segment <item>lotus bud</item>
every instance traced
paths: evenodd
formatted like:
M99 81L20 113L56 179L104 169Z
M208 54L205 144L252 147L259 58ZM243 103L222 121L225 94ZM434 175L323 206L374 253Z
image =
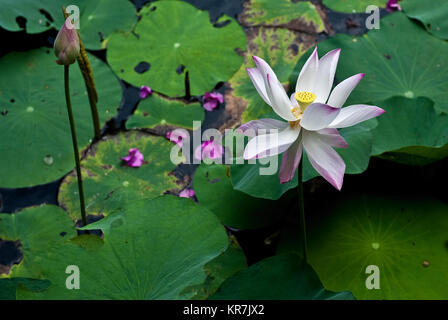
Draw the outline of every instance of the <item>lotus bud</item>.
M77 31L69 18L67 18L64 24L57 35L54 44L54 49L55 55L59 59L55 62L61 65L69 65L74 63L79 55L80 51L80 44L79 37Z

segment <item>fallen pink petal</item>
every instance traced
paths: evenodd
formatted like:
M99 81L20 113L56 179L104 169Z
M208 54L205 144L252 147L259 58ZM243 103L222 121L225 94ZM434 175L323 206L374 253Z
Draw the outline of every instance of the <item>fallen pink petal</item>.
M401 11L402 11L401 5L398 2L398 0L388 0L387 4L386 5L386 9L388 12Z
M188 188L183 190L179 193L179 197L186 198L193 198L195 195L195 193L193 189L188 189Z
M203 106L207 111L211 111L216 108L219 104L224 102L224 98L222 94L214 92L206 92L204 95L203 99L204 103Z
M144 86L146 85L142 86L141 85L140 92L140 98L143 99L147 98L147 97L153 93L152 89L148 86Z
M184 131L180 130L174 130L166 133L166 138L173 142L180 147L184 146L183 145L183 140L187 138L187 134Z
M217 159L223 156L224 150L222 146L218 144L213 140L209 140L204 142L201 145L196 148L195 153L195 158L199 160L201 160L205 158L213 159Z
M130 148L127 156L121 158L121 159L126 166L136 168L140 167L143 163L144 157L142 153L140 152L138 148Z

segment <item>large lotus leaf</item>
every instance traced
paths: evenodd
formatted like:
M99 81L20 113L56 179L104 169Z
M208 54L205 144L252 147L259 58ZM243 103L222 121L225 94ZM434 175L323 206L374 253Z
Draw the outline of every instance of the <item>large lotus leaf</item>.
M47 289L50 285L50 282L46 280L31 279L25 278L0 278L0 300L16 300L16 293L17 287L22 286L26 287L28 290L35 291L39 291Z
M55 64L55 57L52 51L48 49L43 48L25 52L10 53L0 59L0 113L0 187L15 188L47 183L56 180L68 172L75 166L70 128L64 95L64 71L62 67ZM78 67L74 64L70 69L70 77L71 97L76 125L79 149L86 147L93 136L93 127L91 113L84 80ZM121 87L118 81L106 64L91 55L89 57L95 77L99 98L98 106L100 119L103 122L113 115L121 100Z
M359 299L448 299L448 273L446 272L448 264L448 205L431 199L369 196L352 196L340 202L332 203L328 210L328 214L322 222L314 224L309 233L309 260L327 289L336 291L349 290ZM366 268L371 265L377 266L379 270L379 289L366 289L367 276ZM370 285L373 279L369 279Z
M169 100L155 93L151 97L144 100L139 103L138 108L125 124L129 128L153 128L159 125L168 125L193 129L193 121L202 121L205 115L203 107L198 103L187 104L181 101L175 100Z
M243 25L248 26L286 26L292 29L306 31L312 33L317 33L325 30L324 24L315 6L310 2L306 1L300 2L289 0L250 0L244 4L245 8L244 12L239 18Z
M281 163L282 155L264 159L262 163L250 164L246 163L241 165L231 165L231 175L232 183L235 189L246 193L254 197L276 200L282 196L285 192L297 186L297 171L294 178L289 182L284 184L280 184L278 173ZM367 169L371 155L372 145L372 130L377 126L377 121L373 119L349 128L339 129L340 134L344 137L350 147L343 149L335 148L346 164L346 174L358 174L363 172ZM307 181L319 175L309 162L305 152L304 151L303 166L303 181ZM277 161L277 168L272 175L260 175L260 169L274 166Z
M20 2L12 0L2 1L2 9L0 13L0 26L10 31L18 31L23 30L22 26L16 20L22 18L27 19L25 28L27 33L39 33L52 28L60 29L64 21L61 9L62 5L68 6L73 5L78 6L80 15L79 20L80 33L85 47L93 50L102 48L102 41L108 37L112 32L130 30L137 20L135 7L130 1L114 0L77 0L70 3L62 3L58 0L21 0Z
M262 227L273 223L283 216L278 212L277 204L273 201L254 198L234 189L230 179L230 169L228 166L215 164L209 165L202 163L196 170L194 176L194 189L198 200L200 204L206 207L216 214L222 223L230 227L241 229L252 229Z
M385 109L386 113L378 118L378 125L373 132L373 140L372 155L380 155L384 158L407 164L422 165L441 159L448 156L448 115L444 113L441 114L435 111L432 101L426 98L409 99L401 97L394 97L385 101L377 103Z
M423 23L429 32L442 39L448 39L448 21L446 18L448 14L448 2L443 0L432 0L430 3L418 0L407 0L399 2L407 16L412 18L417 19Z
M412 98L421 96L431 98L435 103L436 111L448 112L448 91L444 85L448 80L448 60L444 57L448 56L448 43L431 36L415 22L411 21L402 13L398 12L381 19L381 26L379 30L373 29L361 37L356 38L341 34L319 43L319 56L336 48L342 48L341 54L336 75L337 80L341 81L357 73L365 73L366 75L348 99L347 104L371 103L373 101L385 100L393 96L401 96ZM291 78L294 82L306 59L301 59Z
M341 12L352 13L365 13L368 6L373 5L384 8L389 0L323 0L324 5L332 10Z
M51 249L52 246L76 236L72 221L68 218L66 213L59 207L51 205L35 207L25 209L16 214L0 214L0 238L15 241L20 241L22 253L25 258L19 264L21 270L25 273L34 273L39 274L40 270L39 265L39 258L29 258L33 253L40 254ZM13 277L13 271L16 266L13 266L9 276ZM35 278L34 276L22 276L24 277Z
M245 255L235 238L231 235L229 246L226 251L214 259L207 263L204 267L207 277L204 283L198 286L186 289L187 290L194 290L195 295L192 299L199 300L205 300L216 292L224 281L239 271L247 268L247 264Z
M296 254L282 254L265 259L251 266L247 269L239 272L224 282L221 287L211 299L230 300L325 300L354 300L353 295L348 292L332 292L325 290L313 269L307 264Z
M17 295L19 299L177 299L193 297L193 292L182 293L186 288L203 283L206 278L203 266L226 250L228 241L225 230L213 214L190 200L171 196L166 196L155 199L135 202L84 229L101 229L104 235L103 239L93 235L83 235L70 239L65 235L65 241L54 241L44 237L37 243L30 241L21 264L13 267L11 273L11 277L36 277L49 280L51 284L48 290L41 292L31 292L19 287ZM58 235L62 228L52 222L54 215L47 214L46 209L51 208L46 206L39 211L31 210L17 213L16 216L32 215L43 226L50 224L54 226L51 232ZM66 286L66 267L75 264L79 269L80 289L68 290ZM25 224L22 228L9 231L9 235L16 239L27 239L40 230L36 224ZM0 231L3 231L3 225L13 217L9 216L0 222ZM67 224L71 222L67 216L60 212ZM32 267L25 270L24 265Z
M175 176L169 174L177 166L170 161L170 151L174 144L165 139L136 131L131 131L113 136L109 136L104 140L94 145L85 159L81 161L86 208L88 214L99 214L106 215L118 208L123 208L130 201L153 198L163 194L168 190L178 187ZM79 219L80 215L77 177L73 174L67 176L62 183L59 194L59 203L66 208L73 219ZM126 156L130 148L138 148L144 156L144 164L138 168L129 167L123 164L120 158Z
M200 11L185 2L177 1L160 1L143 8L139 14L141 18L134 28L125 33L115 33L109 38L107 55L108 61L115 72L126 81L136 86L148 85L157 92L161 92L169 96L185 96L185 77L187 71L189 76L190 90L192 95L200 95L213 89L218 82L227 81L238 69L242 62L242 57L237 54L236 49L245 50L246 40L242 28L233 20L228 17L228 23L216 27L210 23L208 11Z
M305 36L305 41L297 34L286 29L264 28L259 28L251 30L248 35L249 43L244 65L238 71L229 81L230 86L232 90L226 94L226 109L232 108L242 109L241 122L244 123L257 118L272 111L271 107L265 103L256 90L247 73L246 68L251 68L256 67L251 56L256 55L268 62L282 83L286 83L296 64L300 57L311 44L315 40L310 36Z

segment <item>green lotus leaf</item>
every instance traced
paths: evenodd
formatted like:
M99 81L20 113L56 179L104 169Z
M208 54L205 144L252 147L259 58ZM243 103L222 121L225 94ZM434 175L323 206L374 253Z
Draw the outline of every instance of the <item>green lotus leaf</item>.
M223 300L339 300L354 300L353 295L348 292L332 292L325 290L314 270L307 264L296 254L282 254L265 259L251 266L247 269L239 272L230 278L226 280L218 291L211 299Z
M422 22L425 26L429 32L442 39L448 40L448 22L446 18L448 11L448 2L441 0L432 0L430 3L417 0L406 0L400 2L400 6L401 5L406 15L410 17L418 20Z
M0 300L16 300L16 291L19 286L23 286L27 289L31 291L39 291L47 289L50 285L50 282L46 280L31 279L25 278L0 278Z
M229 81L230 86L232 90L226 95L226 99L227 109L232 102L229 100L236 101L232 103L237 105L240 110L242 123L257 119L261 116L272 111L271 107L265 103L256 90L247 73L246 68L251 68L256 67L251 57L254 55L264 59L272 67L280 81L285 85L293 69L300 57L305 51L309 47L312 37L308 37L304 43L297 33L284 29L258 28L251 31L248 36L249 42L248 47L248 51L245 57L245 63Z
M264 162L257 161L256 164L235 164L231 165L231 175L232 183L235 189L243 192L255 197L275 200L279 198L287 191L297 186L297 171L294 178L289 182L284 184L280 184L278 173L283 155L263 159ZM346 174L359 174L363 172L367 169L371 155L372 145L372 130L376 127L377 123L376 118L351 127L339 129L340 133L348 143L348 148L344 149L335 148L346 164ZM305 151L303 161L303 181L307 181L319 175L310 164ZM260 174L260 169L267 170L271 166L273 174Z
M230 169L228 166L215 164L209 165L202 163L196 170L194 176L194 190L199 203L215 213L222 223L230 227L241 229L252 229L271 225L283 216L278 212L276 202L267 200L262 200L248 196L248 195L234 189L230 179Z
M153 128L159 125L168 125L193 129L193 121L203 121L205 114L203 107L198 103L187 104L181 101L175 100L169 100L155 93L148 98L143 100L139 103L138 108L125 124L129 128Z
M427 97L433 100L435 109L439 112L448 112L448 92L444 84L448 81L448 73L443 71L448 68L448 62L445 58L448 54L448 43L431 36L415 22L409 19L400 11L381 19L381 26L379 30L374 29L360 37L352 37L347 35L339 34L319 44L319 56L336 48L342 49L336 74L336 78L339 82L357 73L365 73L366 75L357 87L351 94L346 105L365 103L384 100L394 96L401 96L409 98ZM291 78L291 82L296 80L299 72L306 60L302 58ZM416 48L410 51L409 47Z
M407 164L419 165L423 165L448 157L448 115L444 113L440 114L433 107L434 103L430 100L426 98L409 99L402 97L394 97L385 101L376 103L381 106L386 110L385 114L378 118L378 125L373 132L373 140L372 155L379 155L383 158Z
M170 161L170 151L174 144L165 139L136 131L131 131L113 136L109 136L104 140L94 145L85 159L81 161L86 208L88 214L98 215L99 214L106 215L118 208L122 208L132 201L142 199L150 199L162 195L168 190L178 187L175 176L169 174L177 166ZM76 174L66 176L61 185L58 198L61 205L66 208L72 219L79 219L80 215L78 188ZM130 148L137 148L144 156L144 164L138 168L128 167L122 163L121 158L126 156Z
M0 148L0 187L16 188L48 183L61 177L74 167L72 139L64 95L64 69L55 63L55 56L51 50L43 48L24 52L14 52L0 58L0 112L0 138L2 142ZM85 148L94 134L91 113L85 85L80 71L76 64L70 68L70 77L71 97L76 125L79 149ZM121 101L121 85L106 64L91 55L89 57L95 77L99 97L98 106L100 120L102 124L114 114Z
M224 281L239 271L247 268L246 258L243 251L234 237L230 235L230 244L226 251L214 259L207 263L204 267L207 277L204 283L198 286L192 288L188 288L185 290L194 290L195 296L191 299L198 300L203 300L213 295L219 288Z
M328 214L310 227L309 235L309 260L326 289L335 291L350 290L357 299L448 299L448 275L445 270L448 263L448 224L447 205L435 200L415 197L388 197L368 195L362 196L351 195L329 206L327 210L320 210ZM379 289L367 289L366 282L370 285L376 283L369 276L373 276L372 271L366 272L367 266L376 266L379 270Z
M300 31L301 30L313 33L318 33L324 31L325 27L321 17L316 9L315 5L307 1L300 2L288 0L250 0L244 4L245 8L244 12L239 17L240 21L246 26L287 26L288 28Z
M136 86L148 85L154 90L169 96L185 96L185 78L188 71L191 95L200 95L213 89L218 82L227 81L238 69L242 63L242 59L235 50L246 50L246 40L242 28L232 19L224 17L218 22L224 25L216 27L210 23L208 11L201 11L182 1L160 1L145 7L138 14L142 17L132 30L122 33L116 33L111 36L108 42L107 58L113 70L124 80ZM145 70L138 70L142 64Z
M61 209L48 206L28 210L4 217L0 223L0 233L2 237L11 219L21 219L22 228L7 231L10 237L27 243L22 263L12 268L10 277L33 277L49 280L52 286L42 292L33 292L19 287L17 294L18 299L84 299L88 300L101 299L187 299L193 297L193 292L183 292L186 288L201 284L206 280L204 265L226 250L228 243L226 232L215 216L190 200L171 196L165 196L153 200L137 201L101 220L82 229L86 230L101 229L103 233L103 238L93 235L83 235L73 238L60 236L59 232L65 229L65 225L72 222ZM67 289L66 282L72 273L66 273L67 267L73 265L79 268L80 289ZM48 234L55 234L63 240L57 241L44 237L37 243L29 238L36 239L34 233L40 233L38 226L53 225L52 229L47 228ZM27 216L33 216L34 220L39 221L39 225L26 224ZM52 222L56 215L66 221L61 221L62 227Z
M355 0L357 1L349 0L323 0L323 4L330 9L336 11L348 13L365 13L368 6L373 5L378 7L385 8L388 0Z
M79 30L85 47L92 50L97 50L102 48L102 43L112 32L129 30L135 23L137 18L135 6L130 1L112 0L99 0L95 1L85 0L78 0L72 4L78 6L80 15L79 20ZM63 4L57 0L23 0L19 2L12 0L6 0L2 2L2 9L0 13L0 26L9 31L21 31L23 26L19 25L17 20L24 19L26 20L25 28L27 33L39 33L54 28L59 29L63 24L65 19L62 14L61 6L64 5L69 9L69 4Z

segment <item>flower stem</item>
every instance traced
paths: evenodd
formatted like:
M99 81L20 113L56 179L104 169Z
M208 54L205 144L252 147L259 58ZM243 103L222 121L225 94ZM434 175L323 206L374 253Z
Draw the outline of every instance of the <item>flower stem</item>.
M298 194L299 216L299 223L302 228L302 235L303 257L305 262L307 262L308 258L308 249L307 245L306 226L305 216L304 205L303 184L302 180L303 170L303 160L299 162L298 173L298 188L297 186Z
M83 226L87 225L86 213L82 179L80 163L79 153L77 141L76 131L74 119L72 109L70 97L69 76L69 65L64 65L64 74L65 92L66 102L69 119L74 152L76 167L78 184L80 203L81 214Z

